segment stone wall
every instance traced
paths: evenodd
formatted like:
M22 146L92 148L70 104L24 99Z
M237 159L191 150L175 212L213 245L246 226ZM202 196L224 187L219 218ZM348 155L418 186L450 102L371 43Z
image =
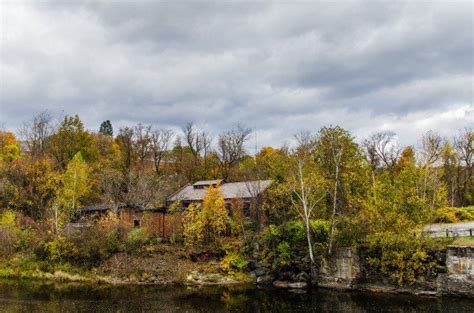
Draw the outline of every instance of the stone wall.
M331 258L327 259L323 259L317 279L317 285L323 287L341 289L352 289L360 274L360 265L359 254L349 247L342 247L335 250Z
M320 270L317 277L313 278L313 283L325 288L338 289L370 290L432 295L450 295L474 297L474 247L466 247L448 246L446 253L446 273L441 273L434 279L425 279L412 286L401 288L392 284L387 277L383 277L374 275L364 258L359 252L355 251L351 248L340 248L335 251L332 257L328 259L323 259Z
M447 273L438 276L438 294L443 295L469 296L474 297L474 247L448 246L446 256Z

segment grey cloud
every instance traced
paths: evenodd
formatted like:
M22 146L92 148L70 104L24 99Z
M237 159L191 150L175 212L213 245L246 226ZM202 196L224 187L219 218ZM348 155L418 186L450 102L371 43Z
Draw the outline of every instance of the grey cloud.
M405 122L413 124L415 118L428 120L419 126L418 133L432 128L449 134L466 125L473 124L473 22L471 2L384 2L370 1L309 3L220 2L96 1L33 2L27 1L20 4L13 2L2 2L0 123L14 130L35 112L47 109L56 114L80 114L89 128L96 129L102 120L111 119L115 128L139 122L178 128L191 119L215 133L241 123L257 129L268 144L278 145L292 140L294 133L301 129L314 130L325 124L339 124L350 129L357 137L367 134L367 124L374 130L390 127L403 132ZM431 117L443 115L449 129ZM449 113L463 111L451 118Z

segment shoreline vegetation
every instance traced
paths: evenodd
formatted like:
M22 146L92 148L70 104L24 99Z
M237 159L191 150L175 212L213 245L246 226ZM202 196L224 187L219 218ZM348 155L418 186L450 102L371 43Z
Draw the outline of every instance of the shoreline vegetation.
M99 284L181 284L214 285L254 284L292 289L316 286L352 289L358 275L365 275L367 283L360 288L429 294L436 289L436 279L448 273L446 250L447 245L473 246L473 237L460 237L447 232L448 238L434 238L423 227L436 223L458 223L474 221L473 130L464 128L455 138L444 138L433 132L426 133L416 146L400 146L395 133L379 131L359 142L346 130L337 126L323 127L315 133L298 133L293 147L264 147L253 156L245 150L251 134L250 129L239 127L223 132L213 139L210 134L189 122L180 132L143 125L121 128L116 135L109 120L101 124L99 132L87 131L78 116L66 116L57 125L46 111L28 121L19 136L7 131L0 131L0 278L68 281ZM256 182L264 180L273 182L265 192L255 192L247 204L237 199L229 207L219 184L205 186L205 197L197 203L167 202L168 196L183 187L197 181L221 180L228 182ZM140 210L140 220L125 219L114 209L84 216L80 208L100 203L115 208L122 206ZM159 209L164 218L158 224L151 216ZM465 278L461 283L472 284L472 278Z

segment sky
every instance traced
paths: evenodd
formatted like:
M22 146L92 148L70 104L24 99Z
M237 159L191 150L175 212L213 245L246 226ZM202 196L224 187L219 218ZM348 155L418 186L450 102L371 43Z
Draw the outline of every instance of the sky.
M213 134L241 125L254 129L252 139L259 146L290 143L299 131L315 132L324 125L339 125L347 129L359 140L376 131L389 130L398 134L399 141L404 144L416 144L423 133L430 129L450 138L463 128L474 126L473 88L474 84L474 34L473 27L474 5L472 1L332 1L318 2L300 1L270 2L248 1L74 1L17 1L1 0L0 83L0 124L2 128L16 131L35 114L46 110L58 118L67 114L79 114L88 129L97 131L102 120L110 120L115 129L140 123L179 130L189 120Z

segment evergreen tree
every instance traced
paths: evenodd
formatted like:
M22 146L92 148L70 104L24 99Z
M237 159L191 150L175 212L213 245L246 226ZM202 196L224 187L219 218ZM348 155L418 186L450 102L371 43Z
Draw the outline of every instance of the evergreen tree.
M107 121L103 121L100 126L99 133L104 135L113 136L113 128L111 123L110 120L105 120Z

